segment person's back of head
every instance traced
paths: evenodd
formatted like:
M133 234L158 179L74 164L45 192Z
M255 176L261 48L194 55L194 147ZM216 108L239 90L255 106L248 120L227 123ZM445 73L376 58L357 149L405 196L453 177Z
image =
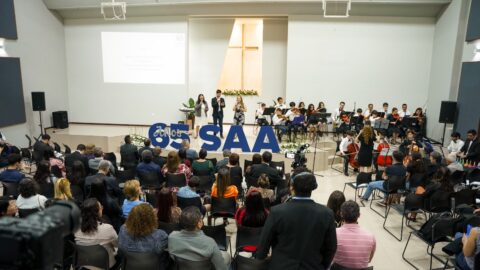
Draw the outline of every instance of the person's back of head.
M239 164L239 155L236 153L231 153L231 154L229 158L229 164L232 166L238 166Z
M336 190L331 193L327 202L327 207L331 209L334 213L336 221L339 222L341 218L340 213L340 208L341 206L346 200L344 193L340 191Z
M186 149L189 149L190 147L190 141L185 139L186 140L182 140L182 147Z
M41 136L42 142L43 140L46 144L47 143L49 142L51 138L50 135L46 134L44 134Z
M107 197L108 199L106 183L103 179L99 178L95 178L90 185L90 193L88 194L88 198L95 198L105 207L107 207Z
M155 157L159 157L161 154L162 150L161 148L157 146L157 148L156 146L153 150L153 154Z
M359 205L355 202L351 200L344 202L341 206L340 210L343 221L348 224L357 223L360 213Z
M183 161L187 158L186 149L182 148L178 150L178 154L179 158Z
M192 176L188 182L188 186L192 189L194 190L195 189L198 187L199 187L200 183L200 178L197 176Z
M180 223L181 227L185 229L187 231L196 231L201 229L203 225L202 221L203 217L200 211L197 207L193 206L189 206L182 210L182 212L180 218Z
M229 149L224 149L222 153L223 157L225 158L229 158L229 157L231 154L231 150Z
M268 151L266 151L262 153L262 161L265 163L270 163L272 159L272 153Z
M38 190L38 187L35 181L29 178L25 178L19 182L19 191L20 195L24 198L29 198L36 195Z
M173 173L177 170L180 163L180 159L177 152L175 151L170 151L167 157L167 162L166 166L168 170L168 172Z
M270 184L268 176L266 174L262 173L259 177L257 181L257 185L261 188L265 189L269 189L270 188Z
M18 167L18 165L20 165L22 158L23 157L19 154L13 153L11 154L9 154L7 158L9 168L10 167Z
M400 151L399 150L395 150L392 154L394 163L402 163L404 158L404 154Z
M442 156L439 152L435 151L434 150L431 154L430 152L431 161L435 163L434 164L440 165L442 161Z
M83 144L78 144L77 146L77 150L83 153L84 151L85 153L86 148L87 147Z
M163 222L170 223L172 222L172 211L171 209L174 205L173 199L173 195L171 190L167 188L163 188L158 192L156 193L157 209L157 216L158 220Z
M222 198L224 194L227 190L228 186L230 186L230 173L228 168L224 167L223 167L218 170L216 181L217 189L217 194L219 198Z
M75 160L73 163L73 165L71 170L70 177L69 175L72 184L76 185L80 184L79 181L86 177L86 172L84 164L80 161L79 160Z
M126 135L124 138L125 145L126 144L130 144L131 142L131 136L130 135Z
M99 163L98 167L98 171L101 172L105 173L106 175L109 172L111 163L110 162L110 161L105 160L101 160Z
M206 158L208 153L206 149L202 148L201 148L198 155L199 155L199 159L204 159Z
M142 159L144 163L151 163L153 159L153 155L151 151L149 150L143 150L141 156L142 154Z
M262 196L258 190L252 189L247 195L245 201L245 214L243 219L242 224L246 224L252 227L259 227L263 226L267 217L267 212L266 212Z
M88 144L86 145L85 154L88 155L92 155L93 153L93 149L95 148L95 144Z
M144 146L146 147L150 147L151 143L151 140L148 138L144 140Z
M98 147L95 147L93 150L93 154L95 158L99 158L103 156L103 152L102 148Z
M33 178L37 183L42 184L46 183L47 179L50 175L51 174L50 167L50 163L47 161L44 160L36 164L37 165L37 169L35 173Z
M140 183L138 180L134 179L135 180L129 180L125 182L123 192L125 196L126 199L130 201L138 200L141 192Z
M292 183L291 183L294 194L298 197L310 197L313 190L317 188L316 178L315 177L312 173L308 172L303 172L299 174L292 178Z
M11 197L4 196L0 197L0 218L5 216L9 216L13 217L17 213L17 209L14 198L12 197Z
M256 153L252 156L252 165L259 164L261 164L262 160L262 156L260 154Z
M129 214L125 223L126 230L131 237L138 239L137 237L144 237L152 234L158 227L158 222L156 216L155 218L154 210L150 204L145 203L141 203L132 208Z
M54 198L60 200L72 200L73 198L71 191L70 185L70 181L68 179L64 178L60 178L55 182L54 187Z
M101 205L99 201L95 198L88 198L82 203L81 212L81 228L80 228L83 233L90 234L94 233L97 231L100 220L100 213Z

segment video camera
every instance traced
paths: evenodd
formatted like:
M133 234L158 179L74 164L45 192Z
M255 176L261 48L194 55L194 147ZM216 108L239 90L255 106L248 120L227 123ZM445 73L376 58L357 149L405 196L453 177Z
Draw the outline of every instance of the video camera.
M64 237L73 233L80 227L80 210L73 202L59 201L44 211L34 213L23 219L8 217L0 218L0 269L55 269L62 265L63 259Z
M306 164L307 160L305 156L306 152L310 145L308 144L303 144L298 147L296 151L288 151L285 153L285 157L289 159L293 159L294 160L291 166L294 170L295 169L299 167L306 167Z

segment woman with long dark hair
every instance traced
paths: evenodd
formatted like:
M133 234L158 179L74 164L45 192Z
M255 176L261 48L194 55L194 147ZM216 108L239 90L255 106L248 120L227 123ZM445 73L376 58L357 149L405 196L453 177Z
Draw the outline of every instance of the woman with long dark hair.
M427 177L426 170L426 165L423 159L421 154L418 152L412 152L411 155L411 160L407 165L407 185L414 193L418 186L425 186L427 182L425 182Z
M237 210L235 217L237 226L256 227L263 227L268 216L269 211L265 208L263 199L261 193L254 188L249 191L246 197L245 202L245 206Z
M376 137L371 126L369 121L366 121L364 126L357 137L355 141L360 142L360 148L358 154L358 163L360 167L360 172L370 173L372 169L373 153L374 142L376 141Z
M236 186L235 185L231 185L230 172L228 168L224 167L220 168L217 174L216 180L212 187L211 197L225 198L229 198L233 197L236 198L238 195L238 190Z
M50 166L49 162L44 160L38 163L37 164L37 169L34 175L33 180L38 184L39 188L39 193L42 195L46 196L48 198L53 198L54 196L54 182L56 182L57 178L51 174Z
M157 215L158 221L173 224L178 224L180 217L181 213L181 209L174 204L173 193L167 188L163 188L156 194L157 200Z
M332 192L328 199L327 206L329 208L332 210L335 216L335 220L337 227L340 227L342 224L341 210L341 206L346 200L345 196L342 191L335 190L337 191Z
M76 244L81 246L102 245L107 251L109 255L109 265L111 269L116 264L115 256L115 249L118 245L118 237L116 232L110 224L103 223L101 220L103 213L103 207L98 200L94 198L91 198L84 201L81 210L81 220L82 220L80 229L74 235Z
M118 231L122 222L121 217L122 211L117 201L108 195L107 192L106 182L99 179L93 181L90 187L90 193L88 194L88 198L95 198L102 204L103 208L103 217L105 221L113 226L118 233Z
M195 134L194 138L198 138L199 129L203 126L208 124L208 117L207 113L209 109L208 105L203 94L199 94L197 100L195 104Z
M181 173L185 174L185 175L188 181L192 175L191 169L188 166L181 162L180 158L177 152L176 151L172 151L168 154L166 163L162 169L162 174L166 177L167 173Z
M80 202L83 201L84 197L84 186L86 175L85 167L82 161L78 160L75 160L72 167L67 175L67 179L70 181L72 194L75 199L75 200Z

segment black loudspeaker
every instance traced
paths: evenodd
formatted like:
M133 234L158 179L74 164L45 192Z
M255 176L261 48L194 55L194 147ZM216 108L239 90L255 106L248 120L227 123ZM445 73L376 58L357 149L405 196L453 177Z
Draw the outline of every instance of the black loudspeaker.
M52 113L53 119L53 124L54 128L60 129L69 128L68 117L67 111L57 111Z
M46 110L45 99L45 93L43 92L31 92L32 98L32 105L33 111L44 111Z
M441 123L446 123L451 124L455 123L455 119L457 107L457 102L451 101L442 101L441 106L439 121Z

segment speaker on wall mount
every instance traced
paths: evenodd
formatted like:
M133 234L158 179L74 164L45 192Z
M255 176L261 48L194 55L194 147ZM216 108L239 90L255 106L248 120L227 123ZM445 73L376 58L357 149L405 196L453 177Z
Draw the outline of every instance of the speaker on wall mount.
M453 101L442 101L441 106L439 120L440 123L452 124L455 123L455 120L457 108L457 102Z
M33 111L44 111L46 110L45 97L45 93L43 92L31 92L32 100L32 107Z
M57 111L52 113L53 123L54 128L61 129L68 128L69 126L68 119L68 115L67 111Z

